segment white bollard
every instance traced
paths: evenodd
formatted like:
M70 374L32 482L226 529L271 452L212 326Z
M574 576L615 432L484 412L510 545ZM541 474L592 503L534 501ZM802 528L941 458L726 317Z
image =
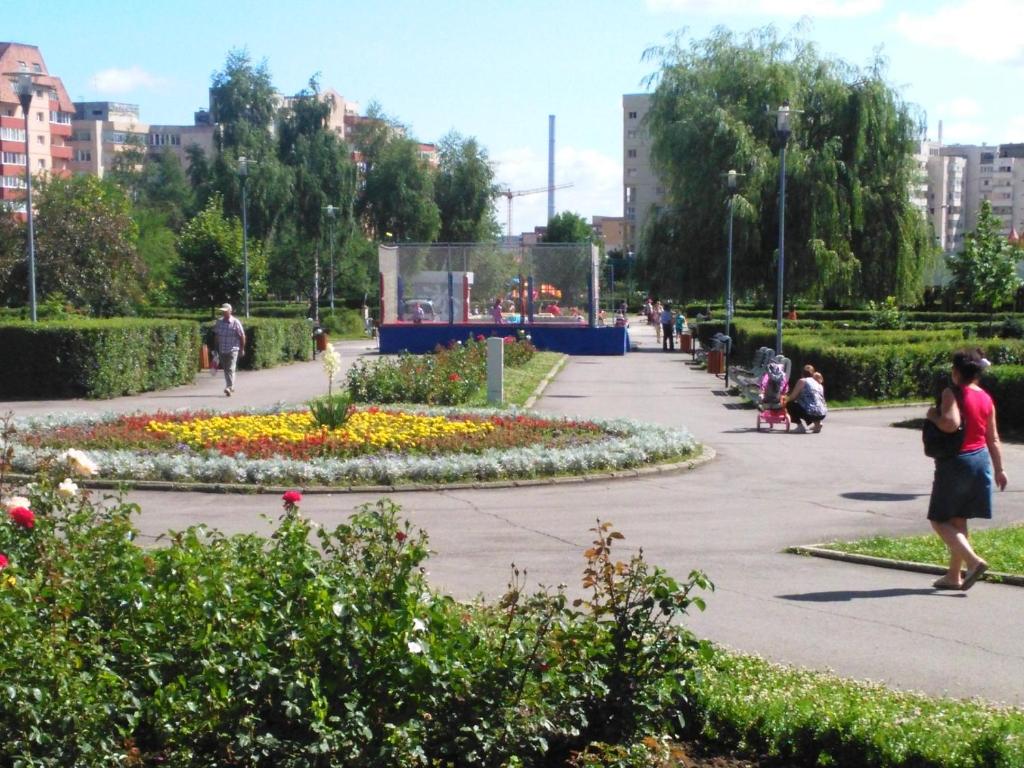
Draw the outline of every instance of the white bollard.
M491 405L501 405L504 399L503 388L503 372L504 340L500 337L488 337L487 342L487 402Z

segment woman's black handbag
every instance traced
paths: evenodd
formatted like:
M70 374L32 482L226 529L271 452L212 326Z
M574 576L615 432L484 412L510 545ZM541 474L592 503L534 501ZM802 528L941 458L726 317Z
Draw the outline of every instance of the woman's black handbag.
M964 427L962 401L962 396L958 387L952 387L960 411L961 419L958 429L953 432L946 432L942 430L931 421L926 419L923 427L922 436L925 456L935 459L947 459L958 455L963 445L964 435Z

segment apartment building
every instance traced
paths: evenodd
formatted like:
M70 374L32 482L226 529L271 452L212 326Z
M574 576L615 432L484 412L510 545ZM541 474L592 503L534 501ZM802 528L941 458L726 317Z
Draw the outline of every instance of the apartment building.
M625 252L636 252L643 229L649 217L659 211L665 204L666 194L664 186L652 167L650 157L650 138L645 121L650 104L650 94L624 94L623 100L623 247Z
M593 215L591 225L595 236L605 243L605 253L616 250L624 253L624 233L625 221L624 217L614 217Z
M66 173L70 171L73 105L61 80L49 74L44 60L37 46L0 42L0 71L4 76L0 82L0 202L24 211L26 166L30 168L33 174ZM33 74L33 94L28 112L29 122L26 136L25 119L15 87L16 78L11 76L20 73Z

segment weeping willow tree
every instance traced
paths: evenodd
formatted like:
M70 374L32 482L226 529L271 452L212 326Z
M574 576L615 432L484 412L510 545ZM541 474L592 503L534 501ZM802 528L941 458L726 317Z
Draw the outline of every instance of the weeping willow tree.
M721 174L731 168L745 174L735 203L733 276L735 289L742 295L773 296L777 266L779 149L774 117L765 111L789 99L795 111L792 136L787 146L786 239L786 293L839 305L892 295L904 303L917 299L929 242L924 220L911 204L910 191L918 170L913 161L913 145L922 130L918 113L884 81L884 63L877 58L867 70L820 56L812 44L767 27L741 36L720 28L708 38L686 43L681 33L673 44L647 51L648 58L660 62L647 120L652 142L652 160L667 190L670 202L650 223L644 234L643 261L645 273L658 292L674 295L717 295L723 292L728 198Z

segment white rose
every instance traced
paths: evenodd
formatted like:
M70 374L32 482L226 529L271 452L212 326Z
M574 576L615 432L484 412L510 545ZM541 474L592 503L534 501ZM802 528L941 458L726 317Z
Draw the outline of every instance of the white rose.
M59 495L65 498L71 498L77 495L79 489L76 483L70 478L65 478L59 485L57 489Z
M13 496L4 500L4 505L7 511L9 511L17 507L30 508L31 503L28 498L21 496Z
M85 453L76 449L69 449L60 457L67 462L74 473L80 476L92 476L98 474L99 469L95 462Z
M424 621L416 617L413 622L413 629L418 632L422 632L426 631L426 625Z
M421 644L416 641L408 641L407 645L409 652L415 654L423 654L423 648Z

